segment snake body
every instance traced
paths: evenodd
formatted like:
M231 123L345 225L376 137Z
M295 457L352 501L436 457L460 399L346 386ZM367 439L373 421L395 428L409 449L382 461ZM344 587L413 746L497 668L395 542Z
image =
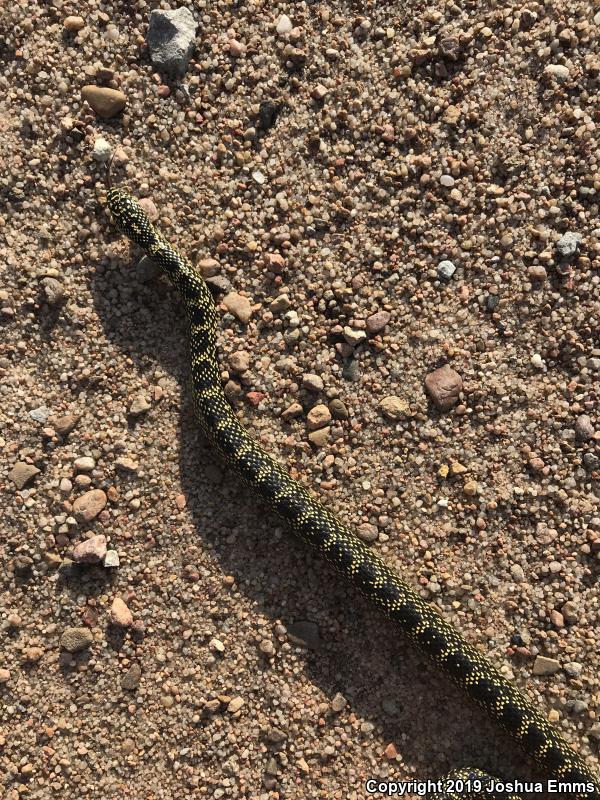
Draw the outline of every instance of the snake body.
M189 262L154 227L139 204L120 188L110 188L107 197L108 205L117 227L161 267L181 296L189 325L194 404L198 419L207 438L224 459L289 526L297 534L399 627L404 634L514 738L548 775L571 787L565 793L572 797L600 800L600 784L581 758L532 704L472 645L466 640L350 530L296 481L267 453L257 444L236 418L222 390L216 351L217 311L208 287ZM453 797L495 797L494 793L477 794L442 790L431 795L432 800L443 800ZM457 775L482 774L464 769Z

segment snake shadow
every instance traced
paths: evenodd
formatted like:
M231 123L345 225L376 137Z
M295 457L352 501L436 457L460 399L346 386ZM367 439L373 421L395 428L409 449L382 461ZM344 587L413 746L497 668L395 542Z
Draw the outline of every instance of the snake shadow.
M318 627L318 645L298 651L308 677L329 704L339 692L346 700L344 711L372 724L379 741L394 744L400 757L388 763L383 752L373 753L379 764L387 764L389 776L401 779L436 779L458 766L476 766L504 779L541 780L543 776L510 740L443 675L407 643L400 633L312 552L283 529L279 519L244 488L234 474L214 454L197 429L192 406L186 329L177 297L161 278L140 285L134 264L140 255L131 251L125 263L120 259L104 260L97 264L91 286L95 307L106 337L129 359L142 376L158 367L180 384L182 397L178 428L179 475L197 549L207 549L225 575L234 576L236 590L266 618L289 627L300 621L309 621ZM161 543L183 571L189 540L186 534ZM384 748L365 731L360 735L369 749ZM278 657L272 664L265 663L265 671L281 669ZM120 309L121 302L128 304L126 313ZM327 724L336 725L333 713ZM248 638L247 647L257 646ZM274 418L273 429L281 423Z

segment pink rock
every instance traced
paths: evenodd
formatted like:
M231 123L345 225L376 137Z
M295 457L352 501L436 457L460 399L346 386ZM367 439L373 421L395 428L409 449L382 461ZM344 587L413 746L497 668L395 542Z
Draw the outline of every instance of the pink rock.
M456 405L463 384L461 376L453 369L448 364L428 374L425 379L425 388L431 399L437 408L442 411L447 411Z
M73 504L73 512L78 519L84 522L89 522L95 518L105 507L107 503L107 497L104 491L99 489L95 489L87 492L75 500Z
M107 544L106 537L103 534L92 536L92 537L76 545L73 552L74 560L79 563L89 564L101 562L107 551Z
M111 605L110 616L111 622L115 625L122 627L128 627L132 625L133 621L133 617L132 613L124 601L120 597L115 597Z

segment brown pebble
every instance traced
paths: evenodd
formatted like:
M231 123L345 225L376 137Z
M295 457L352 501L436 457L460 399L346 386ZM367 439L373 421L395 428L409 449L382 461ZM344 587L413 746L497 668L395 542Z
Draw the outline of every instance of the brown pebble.
M17 462L9 473L8 476L18 490L20 490L24 488L30 480L40 473L40 470L33 465L23 462Z
M85 21L82 17L78 16L68 16L63 20L63 25L66 30L70 32L77 32L81 30L85 27Z
M73 559L77 562L87 564L99 563L105 556L107 549L107 543L106 536L99 534L88 539L76 545L73 551Z
M92 85L87 85L82 88L81 93L82 97L92 108L99 117L106 119L114 117L124 109L127 99L123 92L111 88Z
M377 334L383 331L391 319L391 314L386 311L379 311L367 318L366 323L367 332L373 335Z
M309 411L307 415L307 428L311 431L315 431L329 424L331 420L331 413L328 407L323 404L318 404Z
M133 617L132 613L124 601L119 597L115 597L112 603L110 611L110 617L112 624L121 627L128 627L132 625L133 621Z
M425 379L425 386L428 394L437 408L442 411L447 411L456 405L463 384L461 376L453 369L448 364L428 374Z
M79 417L69 414L58 418L53 422L53 426L57 434L61 436L65 436L72 431L77 424Z
M99 489L93 489L76 499L73 504L73 514L82 522L89 522L99 515L106 505L107 499L105 492Z

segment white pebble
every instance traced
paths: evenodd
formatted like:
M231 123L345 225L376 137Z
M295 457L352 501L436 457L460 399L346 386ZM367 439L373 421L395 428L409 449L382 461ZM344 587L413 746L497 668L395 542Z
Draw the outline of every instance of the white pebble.
M112 148L108 141L101 137L95 139L92 155L94 159L100 162L105 162L110 159L112 152Z
M276 24L276 30L279 35L284 35L288 33L292 30L293 26L291 20L286 14L282 14L279 18Z
M455 179L450 175L445 174L440 177L440 183L442 186L449 187L453 187L455 184Z
M74 462L74 466L77 471L84 472L88 472L93 470L95 466L95 462L93 458L84 456L77 458Z
M544 362L540 354L536 353L534 353L531 358L531 364L535 367L541 369L545 366Z

